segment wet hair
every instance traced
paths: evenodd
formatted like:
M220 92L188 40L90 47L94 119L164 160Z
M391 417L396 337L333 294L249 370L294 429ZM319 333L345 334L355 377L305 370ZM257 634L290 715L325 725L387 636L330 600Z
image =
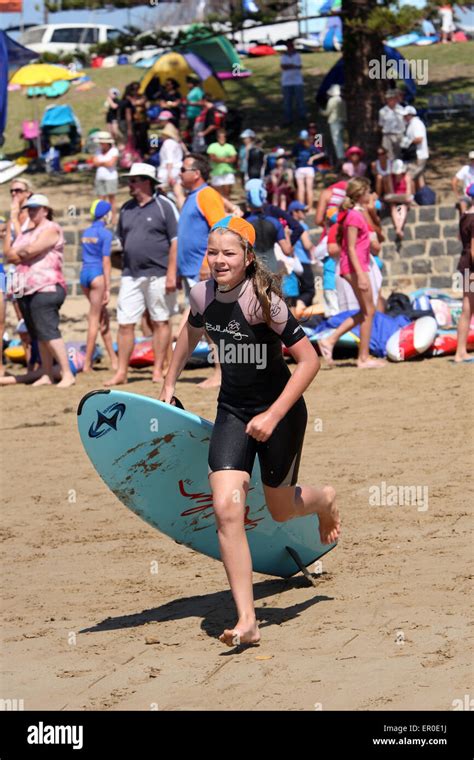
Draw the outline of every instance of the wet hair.
M367 190L370 190L370 183L367 177L358 177L350 180L346 189L346 196L341 205L341 209L343 213L339 214L338 223L337 221L338 227L336 238L338 245L341 246L343 238L343 229L344 221L350 209L354 208L359 198L364 195Z
M261 308L264 321L269 327L274 320L271 313L272 303L272 293L283 300L281 288L281 276L271 272L259 259L252 245L234 230L220 227L213 231L220 234L229 233L233 234L239 242L245 255L249 254L253 254L253 260L246 266L246 277L252 281L253 288L257 301L253 316L257 316L257 311Z
M200 171L202 177L206 182L210 175L210 167L209 162L206 157L201 154L197 153L189 153L185 155L183 161L187 159L193 159L194 168Z

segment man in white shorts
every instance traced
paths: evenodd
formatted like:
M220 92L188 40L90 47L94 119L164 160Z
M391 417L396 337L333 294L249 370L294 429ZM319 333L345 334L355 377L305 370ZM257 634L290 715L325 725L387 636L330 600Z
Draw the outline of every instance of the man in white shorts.
M178 213L174 204L159 191L155 194L157 182L155 168L146 163L134 163L128 175L131 199L121 207L118 228L118 235L122 243L124 263L117 307L117 317L119 325L118 342L118 370L112 378L106 382L106 386L119 385L127 382L129 360L133 349L135 326L146 309L149 314L153 329L153 343L154 357L153 382L161 382L163 378L163 363L171 340L170 317L176 310L176 268Z
M401 144L403 148L408 148L413 145L416 150L416 159L408 160L407 170L415 182L415 186L417 190L425 186L424 173L429 154L426 127L422 121L417 115L416 109L412 106L408 106L404 108L403 114L406 124L406 129L404 137Z

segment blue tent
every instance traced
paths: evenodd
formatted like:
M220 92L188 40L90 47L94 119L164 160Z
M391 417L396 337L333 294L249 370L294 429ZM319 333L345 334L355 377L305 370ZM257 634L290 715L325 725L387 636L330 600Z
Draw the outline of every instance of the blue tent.
M328 19L325 32L322 36L322 46L325 51L331 51L335 50L340 51L342 46L342 22L340 16L336 16Z
M3 133L5 129L7 116L7 95L8 71L12 68L17 68L30 62L31 60L39 57L37 54L21 45L13 40L2 30L0 30L0 144L2 144Z
M339 61L332 67L323 80L316 95L316 101L320 107L325 107L327 100L327 90L334 84L344 85L344 62L342 56ZM416 84L412 77L404 77L404 81L407 93L405 101L412 102L416 95ZM405 60L403 55L399 51L384 44L384 53L388 60L400 61Z

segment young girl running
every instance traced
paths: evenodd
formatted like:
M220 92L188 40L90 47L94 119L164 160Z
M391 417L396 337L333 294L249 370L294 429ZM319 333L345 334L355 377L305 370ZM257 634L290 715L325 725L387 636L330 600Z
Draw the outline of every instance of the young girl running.
M375 309L369 276L370 262L370 231L364 215L364 204L368 205L370 201L370 184L367 178L353 178L348 184L346 190L346 197L343 202L338 217L337 244L341 246L340 265L340 275L351 285L361 310L353 316L348 317L329 337L318 341L321 352L329 365L333 364L332 353L335 345L340 336L360 325L360 340L357 367L362 368L376 368L385 366L385 361L370 357L369 350L371 330Z
M113 347L109 324L109 316L107 310L107 305L110 295L110 275L111 271L110 252L112 237L112 233L105 228L105 217L111 212L111 204L103 200L95 200L92 205L90 211L93 222L91 226L85 230L81 237L82 251L82 266L80 274L80 282L83 292L90 302L86 351L83 371L87 372L92 370L92 359L99 329L113 369L117 370L118 364L117 357Z
M304 332L282 299L277 278L260 264L254 253L255 230L246 220L228 216L216 223L210 230L207 253L211 279L199 283L190 290L190 316L179 337L160 397L166 404L171 402L178 377L205 329L215 345L222 367L222 381L215 424L209 450L209 475L221 554L237 609L238 620L234 628L226 629L219 638L226 645L256 644L260 639L254 607L251 557L244 527L245 504L255 457L259 457L266 503L274 520L281 522L314 513L318 515L321 540L325 545L336 540L341 532L334 488L297 485L297 477L308 413L302 395L319 370L319 360ZM282 343L288 347L298 366L292 375L282 357Z

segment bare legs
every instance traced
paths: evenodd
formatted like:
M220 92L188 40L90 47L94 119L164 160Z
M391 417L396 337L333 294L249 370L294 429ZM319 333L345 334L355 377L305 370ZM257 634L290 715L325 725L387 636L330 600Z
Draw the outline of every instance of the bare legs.
M249 475L244 471L227 471L212 472L209 477L212 493L221 555L237 610L238 621L233 629L225 629L219 639L229 646L257 643L260 638L255 614L253 594L251 557L244 526L245 501L249 483Z
M171 342L171 330L169 321L163 321L159 322L152 322L153 330L152 343L153 341L154 365L152 380L154 382L162 382L164 378L164 372L163 368L165 359L167 358L168 348Z
M332 355L333 349L338 339L344 334L360 324L360 339L358 360L357 364L359 368L375 368L385 366L385 361L371 358L369 352L370 338L373 319L375 311L372 290L369 283L369 289L364 291L360 290L357 284L357 276L354 274L348 274L343 277L349 282L353 289L362 310L353 316L349 317L328 337L323 340L318 341L321 352L323 356L329 364L333 364Z
M92 280L90 288L82 288L85 296L87 297L90 303L90 308L88 318L88 328L86 350L83 371L88 373L92 368L92 360L96 343L98 332L100 328L102 338L111 362L112 368L116 370L118 366L117 357L113 349L112 340L109 327L109 319L107 310L103 303L105 288L105 282L102 274Z
M221 555L237 610L238 620L233 629L225 629L219 639L230 647L240 644L256 644L260 639L255 613L252 580L252 562L245 530L245 503L249 485L249 474L243 471L227 470L211 473L209 477L211 487ZM274 520L281 522L311 514L318 515L321 541L325 544L333 543L340 536L340 518L336 503L336 494L332 487L315 488L308 486L294 486L275 488L264 486L265 495L268 508Z
M118 368L113 377L103 384L107 387L118 385L126 384L128 379L128 369L130 357L133 352L135 324L129 324L125 325L119 325L118 334Z
M390 208L392 219L394 226L396 235L398 239L402 239L404 236L404 227L406 220L408 212L408 206L405 204L390 203Z
M474 292L464 293L462 311L459 321L457 331L457 348L454 360L456 362L461 362L469 358L469 355L467 351L467 344L470 320L474 310Z
M336 502L336 491L330 486L325 486L321 488L317 488L310 486L289 486L274 488L264 485L264 491L268 508L274 520L278 522L285 522L296 517L300 517L312 514L317 514L319 521L319 528L321 543L326 544L334 543L340 535L340 517Z
M313 209L314 187L314 175L312 172L311 175L304 175L306 176L296 178L297 190L297 200L307 206L310 213Z
M53 384L55 379L53 369L53 358L55 358L59 366L61 375L61 379L56 387L69 387L75 383L75 378L71 371L68 360L66 347L62 338L57 338L49 341L38 341L38 344L41 357L41 376L32 384L35 386Z

